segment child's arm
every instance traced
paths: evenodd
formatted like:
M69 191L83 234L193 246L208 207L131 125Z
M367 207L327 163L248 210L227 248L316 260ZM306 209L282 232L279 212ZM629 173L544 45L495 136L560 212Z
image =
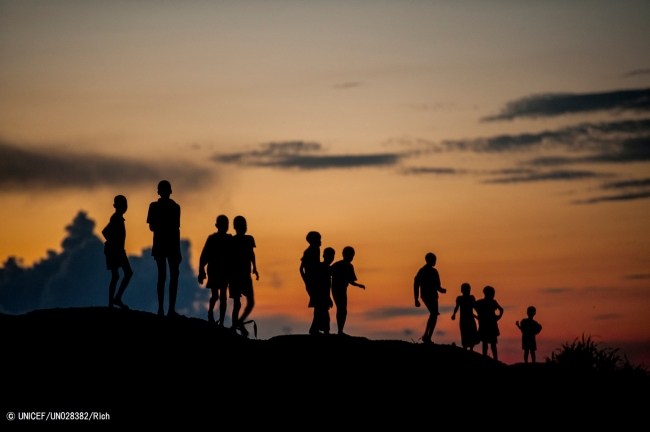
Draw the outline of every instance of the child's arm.
M460 306L457 299L456 304L456 305L454 309L453 313L451 317L452 320L455 320L456 313L458 312Z
M495 300L496 306L500 314L498 315L496 319L497 321L500 320L503 315L504 310Z
M437 291L441 293L445 293L448 291L445 288L439 287L438 286Z
M416 307L420 307L421 305L419 301L419 297L420 293L419 291L420 285L417 275L414 280L414 293L415 305Z
M251 261L253 266L252 273L255 274L256 278L256 280L259 280L259 276L258 271L256 265L256 260L254 250L251 250Z
M205 244L200 257L198 280L199 285L202 285L206 278L205 267L207 263L208 257L209 241L209 237Z
M360 288L365 290L365 286L362 284L357 283L353 281L349 283L351 284L349 285L352 285Z
M519 321L516 321L516 325L521 331L521 327Z

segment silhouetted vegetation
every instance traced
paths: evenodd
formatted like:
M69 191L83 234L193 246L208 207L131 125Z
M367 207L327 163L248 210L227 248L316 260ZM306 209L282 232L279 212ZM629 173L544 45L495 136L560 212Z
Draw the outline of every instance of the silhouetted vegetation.
M546 363L554 363L560 366L581 371L590 371L609 372L622 371L628 373L643 375L648 375L648 370L642 365L634 365L628 360L626 356L619 353L619 349L607 347L600 347L598 343L593 340L590 335L586 336L584 334L579 338L577 338L571 342L567 342L550 355L552 356L546 359Z

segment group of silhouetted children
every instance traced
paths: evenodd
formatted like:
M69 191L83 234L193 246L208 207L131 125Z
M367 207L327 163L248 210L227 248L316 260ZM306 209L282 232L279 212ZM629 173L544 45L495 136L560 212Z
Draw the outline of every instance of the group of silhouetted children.
M347 316L347 286L354 285L365 290L365 286L356 282L357 278L352 263L355 253L354 249L349 246L344 248L342 254L344 258L334 264L335 250L329 247L323 250L323 262L320 259L321 236L318 232L312 231L307 234L306 239L310 246L304 252L299 270L309 296L309 307L314 309L313 320L309 331L310 335L330 334L330 322L329 309L335 304L337 309L336 316L339 335L345 335L344 328Z
M207 287L213 291L209 302L208 321L217 323L223 327L226 314L228 293L233 300L232 328L248 336L244 325L254 306L254 295L251 273L259 279L254 251L255 239L247 233L247 224L244 217L236 216L233 222L236 235L228 234L229 220L225 215L219 215L216 221L217 232L208 237L200 257L198 281L202 285L207 276ZM334 263L335 251L329 247L323 250L323 260L320 259L321 236L317 231L308 232L306 239L309 244L301 259L300 272L309 296L309 307L314 309L313 318L309 333L313 335L330 333L329 309L335 305L338 334L343 335L347 316L347 287L351 285L364 289L364 285L358 283L352 262L356 251L349 246L342 250L343 259ZM172 191L170 183L164 180L158 184L159 200L150 204L147 221L153 234L152 254L158 266L158 314L163 316L164 291L166 278L166 263L170 265L169 304L168 316L174 316L181 256L180 247L180 206L170 198ZM498 359L497 339L500 334L498 324L504 310L495 299L495 289L487 285L483 290L484 298L475 300L469 284L463 283L451 319L460 311L460 327L462 348L473 350L475 345L481 343L485 356L490 346L494 359ZM112 275L109 287L109 307L129 308L122 302L122 296L133 274L125 250L126 229L123 217L128 208L127 199L121 195L114 197L115 212L102 232L106 240L104 249L107 268ZM431 343L439 313L438 306L439 293L446 293L436 268L436 256L429 252L425 257L426 264L419 270L414 280L415 307L421 307L420 298L428 309L429 315L422 339L423 343ZM525 363L530 355L535 363L536 337L542 328L534 319L537 310L532 306L527 309L528 318L515 322L521 332ZM216 301L220 301L220 320L213 319ZM241 295L247 298L246 307L240 317ZM124 276L116 294L115 292L119 278L119 268L123 268Z
M471 293L471 286L467 283L462 283L461 288L462 295L457 297L456 304L451 319L455 320L456 314L460 311L460 323L461 343L463 348L473 350L475 345L481 343L483 355L487 355L490 346L494 360L498 360L497 339L500 334L498 322L502 317L504 310L495 299L495 289L487 285L483 290L484 298L477 300ZM438 293L445 293L446 289L442 288L438 272L434 267L436 263L436 257L432 252L425 256L426 265L419 270L414 281L414 288L415 306L420 307L419 299L421 298L430 313L422 340L425 343L431 343L431 338L436 325L439 313L438 308ZM532 306L527 309L528 318L515 322L522 334L522 347L524 351L524 359L527 364L530 353L533 362L536 361L535 353L536 349L536 335L540 333L542 327L533 319L537 310Z
M248 334L244 325L254 306L254 296L251 272L259 279L254 252L255 242L252 236L246 235L247 225L245 218L241 216L236 216L233 222L236 235L228 234L229 220L225 215L219 215L216 222L217 232L209 236L201 254L198 281L201 285L208 278L206 287L211 289L212 293L209 305L208 320L215 323L214 312L215 303L220 300L220 316L217 324L223 326L226 312L228 293L233 300L232 329L238 330L244 335ZM169 307L167 316L177 316L175 309L180 264L182 259L180 248L180 206L170 198L172 192L171 184L164 180L158 183L158 192L160 199L150 204L147 220L150 229L153 233L152 255L157 263L158 271L157 291L158 297L158 315L164 316L163 305L168 262L170 275L169 292ZM126 197L119 195L114 198L115 212L102 232L106 241L104 249L107 268L112 275L109 287L109 307L129 308L122 300L122 296L133 274L125 249L126 233L124 215L128 207ZM115 291L119 277L119 268L123 269L124 275L118 291ZM246 307L240 317L241 296L247 297ZM205 271L207 265L207 276Z

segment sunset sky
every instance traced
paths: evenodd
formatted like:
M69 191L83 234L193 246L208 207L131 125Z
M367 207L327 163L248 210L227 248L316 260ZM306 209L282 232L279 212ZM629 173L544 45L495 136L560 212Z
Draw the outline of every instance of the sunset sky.
M26 268L46 257L47 249L60 250L65 228L81 209L95 222L98 236L113 212L112 199L117 193L127 196L127 253L140 254L153 240L145 221L149 203L157 199L156 185L162 178L171 181L174 200L181 205L181 236L191 241L191 265L198 271L198 256L218 214L245 216L255 241L260 280L255 283L256 307L253 313L263 337L290 332L307 333L312 313L298 270L308 231L319 231L340 260L343 246L354 246L356 274L367 290L349 287L348 333L362 337L419 340L427 318L413 305L413 279L428 252L435 252L444 288L435 342L460 344L458 323L449 317L462 283L469 282L477 299L486 285L495 287L497 301L505 308L499 344L505 362L521 361L520 334L515 324L533 304L543 331L538 337L538 358L543 358L562 343L586 333L606 344L624 349L632 360L650 365L650 4L646 1L319 1L196 1L0 1L0 263L15 255ZM110 272L99 275L108 287Z

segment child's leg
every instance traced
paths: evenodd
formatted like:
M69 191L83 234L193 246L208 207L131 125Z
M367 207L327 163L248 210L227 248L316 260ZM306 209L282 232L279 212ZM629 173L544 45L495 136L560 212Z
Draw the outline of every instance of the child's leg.
M527 363L528 363L529 351L530 350L526 349L524 351L524 362Z
M177 294L180 261L173 259L175 260L170 260L170 273L169 296L169 305L168 314L175 314L175 306Z
M437 312L432 312L434 313L430 313L429 320L428 318L425 334L427 341L431 341L432 336L436 325L438 316Z
M532 361L532 363L536 363L536 357L535 350L530 350Z
M239 324L239 312L241 308L241 297L237 296L233 298L233 300L232 323L231 328L236 329Z
M227 303L227 292L225 287L221 289L219 300L220 302L220 312L219 325L223 328L226 315Z
M321 320L320 318L321 323L320 330L322 330L325 334L329 334L330 332L330 318L329 311L327 308L323 308L321 314Z
M320 328L319 321L319 312L318 308L314 307L313 314L313 318L312 323L309 330L309 334L313 335L318 334L319 334L319 326Z
M121 299L124 292L130 280L133 275L133 272L127 259L123 266L123 270L124 276L121 282L119 289L115 298L115 302L124 306Z
M254 297L253 293L251 291L251 293L245 296L247 301L246 306L240 318L238 319L243 323L250 314L255 304Z
M111 279L109 287L109 302L108 307L112 308L114 304L115 290L119 277L119 273L117 268L113 268L115 269L111 269Z
M347 312L347 297L340 296L339 299L335 297L337 310L336 312L336 316L338 331L339 334L344 334L343 330L346 322Z
M214 322L214 307L218 298L218 289L216 288L211 288L211 296L209 300L208 321L210 322Z
M493 355L493 359L498 361L498 356L497 347L496 343L491 343L491 347Z
M166 267L166 257L157 257L156 261L158 272L157 286L158 302L159 305L158 310L158 315L164 315L164 311L163 307L164 303L164 292L167 272Z

